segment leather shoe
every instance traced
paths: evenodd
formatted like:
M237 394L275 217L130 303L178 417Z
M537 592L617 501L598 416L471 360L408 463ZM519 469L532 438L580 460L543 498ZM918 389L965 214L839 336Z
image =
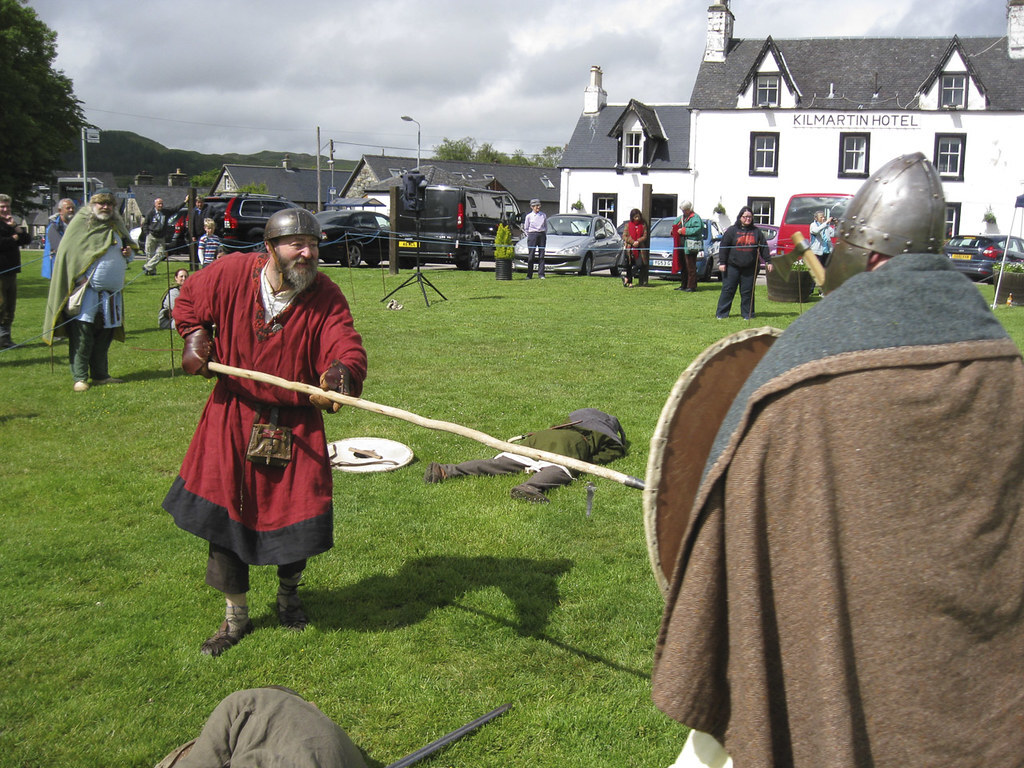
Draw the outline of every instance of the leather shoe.
M302 632L309 623L308 615L303 610L302 602L297 595L283 595L279 592L277 599L277 613L280 624L285 628Z
M440 464L432 461L424 475L424 482L428 484L440 483L447 479L447 476Z
M538 489L527 484L523 484L512 488L510 492L511 497L515 499L520 499L536 503L549 503L549 499Z
M251 619L247 621L236 634L231 631L229 623L225 620L220 626L215 634L202 643L201 653L216 657L235 645L244 637L252 632L254 628Z
M109 377L101 380L94 380L92 384L97 385L120 384L125 383L125 380L120 378Z

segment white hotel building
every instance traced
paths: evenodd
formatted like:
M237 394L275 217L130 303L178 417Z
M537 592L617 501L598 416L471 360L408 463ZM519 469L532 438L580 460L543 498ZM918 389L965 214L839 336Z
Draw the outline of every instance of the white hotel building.
M719 203L725 210L720 223L730 223L742 205L752 206L758 223L778 224L790 195L801 193L855 193L869 173L897 155L920 150L933 161L943 180L950 233L1008 232L1015 198L1024 192L1024 0L1007 3L1007 36L986 38L882 38L734 39L734 17L727 0L708 7L707 48L687 104L647 104L635 99L624 105L608 105L600 68L593 66L582 113L563 158L560 208L566 210L579 200L587 211L610 213L614 221L622 221L632 207L643 208L643 189L649 184L651 216L675 215L682 199L692 199L698 212L707 217ZM991 211L995 224L982 220Z

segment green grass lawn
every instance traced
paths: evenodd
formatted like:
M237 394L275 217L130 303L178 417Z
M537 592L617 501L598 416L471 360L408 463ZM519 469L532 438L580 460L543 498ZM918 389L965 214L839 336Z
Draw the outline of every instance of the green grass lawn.
M546 506L509 499L513 478L473 478L431 487L421 481L427 463L489 457L494 451L473 441L349 407L327 418L329 440L365 435L400 440L416 452L414 464L390 473L335 475L335 548L310 562L303 592L313 624L300 635L276 627L274 570L255 568L250 603L257 631L219 659L200 655L199 646L223 618L222 597L203 584L206 544L176 528L159 504L175 476L212 383L176 370L181 341L155 326L166 277L142 278L140 261L130 267L126 293L127 342L111 348L111 372L128 383L73 393L65 342L50 349L39 340L47 289L34 252L26 252L13 335L21 347L0 353L3 399L0 415L0 580L4 594L0 639L0 766L151 766L178 744L196 735L218 701L233 690L279 683L297 690L348 731L373 766L383 766L508 701L511 711L429 760L432 766L660 766L673 761L686 733L650 703L649 676L662 604L646 553L640 491L598 478L592 516L586 516L585 481L553 492ZM370 358L364 398L436 419L456 422L502 439L559 422L575 407L597 407L619 416L631 442L630 454L611 467L643 478L650 439L673 383L698 352L727 333L763 323L785 328L801 311L797 305L768 303L760 286L756 321L714 320L718 282L684 295L662 281L628 291L610 277L496 281L492 272L429 271L429 278L449 300L408 287L395 296L405 309L391 312L379 300L408 276L330 267L326 271L345 291ZM1024 311L999 307L998 314L1019 343L1024 336Z

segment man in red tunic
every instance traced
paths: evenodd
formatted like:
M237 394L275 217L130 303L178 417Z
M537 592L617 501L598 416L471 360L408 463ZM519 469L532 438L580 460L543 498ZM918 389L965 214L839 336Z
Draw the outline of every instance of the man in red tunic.
M218 656L254 629L248 615L249 565L278 565L277 613L283 626L302 631L308 621L296 591L307 559L333 547L332 482L320 409L336 412L340 406L326 397L310 396L258 382L221 376L209 397L179 474L162 504L178 526L210 542L206 583L226 594L226 620L202 646L203 653ZM367 357L341 290L317 269L320 226L309 211L290 208L272 215L266 226L266 253L235 253L221 258L186 281L172 311L177 330L185 340L181 366L188 373L213 377L206 363L212 360L305 383L318 383L323 389L359 396L366 373Z

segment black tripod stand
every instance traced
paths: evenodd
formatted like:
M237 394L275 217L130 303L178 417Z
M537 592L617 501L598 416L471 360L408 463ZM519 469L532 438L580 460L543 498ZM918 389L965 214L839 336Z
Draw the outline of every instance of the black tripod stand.
M416 252L415 273L408 278L400 285L381 299L382 303L406 286L414 282L418 283L421 289L427 307L431 306L424 286L428 286L441 297L442 300L448 300L422 273L420 268L421 226L420 213L417 209L416 214Z

